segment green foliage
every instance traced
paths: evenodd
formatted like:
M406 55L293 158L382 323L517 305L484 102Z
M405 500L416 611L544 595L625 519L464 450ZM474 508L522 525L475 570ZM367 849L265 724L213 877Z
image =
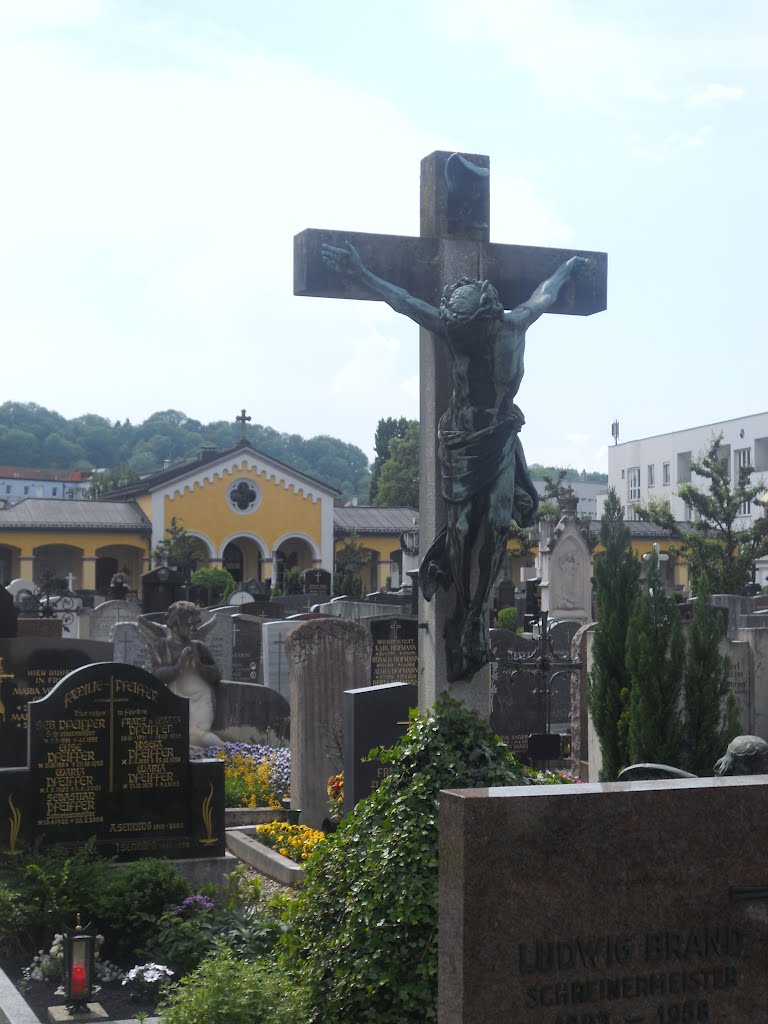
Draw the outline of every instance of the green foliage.
M389 442L387 459L382 463L376 493L376 505L389 507L402 506L418 508L419 496L419 421L408 421L405 433L401 436L392 437Z
M629 703L631 680L625 658L630 615L637 596L641 569L639 560L632 550L629 531L624 523L622 506L616 490L610 488L601 522L600 541L603 551L597 553L594 559L598 616L593 645L593 662L588 699L589 707L602 752L601 780L608 781L616 778L620 770L629 764Z
M203 445L210 444L224 450L236 445L240 429L236 423L220 421L204 424L174 409L157 412L136 427L128 421L112 423L103 417L87 414L70 421L33 403L6 402L0 406L0 446L6 463L25 467L82 468L107 467L111 473L120 467L117 479L100 493L125 487L127 469L136 475L160 470L165 460L180 462L195 458ZM355 496L367 500L370 475L367 456L357 446L323 435L307 439L256 424L248 424L247 438L256 449L340 490L345 500Z
M393 767L372 796L360 802L318 849L308 868L305 884L292 906L292 927L278 947L280 965L293 980L307 986L313 1011L305 1020L338 1024L425 1024L436 1019L437 937L438 796L440 789L525 784L533 780L500 739L461 705L444 695L430 714L413 714L410 728L398 745L387 751L372 751L370 755Z
M730 741L741 732L738 710L731 687L729 659L720 653L719 645L724 633L723 618L712 608L708 593L706 576L701 576L699 583L700 588L687 636L687 652L683 689L685 724L684 752L686 770L700 776L714 775L714 764L722 755Z
M513 607L507 607L499 610L497 618L498 627L502 629L508 630L513 632L517 630L518 618L517 609Z
M30 939L26 909L19 894L0 880L0 958L13 958L24 949L26 944Z
M299 566L295 566L285 571L283 578L282 592L287 595L294 594L300 594L303 590L303 582L302 575L303 571Z
M235 579L229 571L220 567L204 567L195 570L192 574L190 580L191 584L207 587L209 592L209 597L212 604L224 604L237 586Z
M91 478L89 488L89 496L95 499L121 490L137 482L140 478L138 473L125 464L121 464L113 469L106 469L94 474Z
M189 893L189 885L170 861L156 859L147 859L116 867L109 861L95 855L92 843L71 856L57 851L43 853L33 852L3 863L5 890L0 882L0 911L3 892L14 894L15 900L8 896L8 907L18 901L24 910L24 929L35 949L45 942L66 923L73 926L78 912L84 920L92 920L106 938L111 955L139 953L150 937L157 920L167 905L177 903Z
M177 568L186 574L193 570L196 558L200 557L200 547L197 539L189 535L181 522L174 516L165 531L166 536L156 546L152 553L153 562Z
M560 477L562 481L570 483L579 482L601 483L608 484L608 474L594 471L590 472L584 470L580 471L570 468L562 469L561 467L547 466L536 463L529 463L528 468L531 475L534 479L545 479L549 477Z
M379 420L375 433L374 448L376 452L376 457L371 467L369 497L370 504L380 504L378 496L379 481L383 466L390 456L390 443L393 438L404 438L408 427L408 422L404 416L396 419L390 417Z
M150 948L158 927L158 920L167 906L177 904L190 893L190 885L171 861L149 858L105 870L95 895L90 912L105 937L110 954L116 957L132 954L137 955Z
M361 597L363 593L363 581L360 574L371 564L371 552L360 544L356 534L351 534L344 542L335 557L336 571L334 577L334 592L338 595L347 595L354 598Z
M634 603L627 640L626 660L631 679L629 738L630 758L632 762L658 762L682 768L680 699L685 659L685 643L680 612L676 604L664 591L658 567L658 555L654 552L650 559L647 577L647 592L641 594Z
M288 982L285 976L276 970L269 960L254 961L241 959L228 948L220 947L195 970L171 990L158 1011L164 1024L305 1024L309 1019L305 998L299 986Z
M745 528L739 528L740 510L767 490L764 484L750 484L751 466L740 467L736 484L732 488L729 464L729 452L722 447L722 434L712 438L708 448L690 461L691 472L709 481L709 489L702 489L691 483L682 483L677 493L698 514L692 523L679 524L674 520L668 502L651 501L644 507L638 506L637 511L642 518L670 530L678 543L670 548L670 552L688 561L691 591L698 595L701 577L706 574L710 593L743 594L752 577L752 566L755 560L768 554L768 519L764 515Z

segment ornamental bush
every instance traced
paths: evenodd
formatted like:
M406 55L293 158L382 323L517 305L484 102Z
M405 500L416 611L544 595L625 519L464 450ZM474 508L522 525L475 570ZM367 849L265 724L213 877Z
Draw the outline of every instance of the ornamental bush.
M473 714L445 695L428 715L415 715L403 740L389 751L371 752L393 768L372 796L362 801L317 850L308 866L305 885L292 904L293 927L279 943L279 965L295 982L307 988L312 1009L306 1021L345 1024L422 1024L436 1020L438 853L438 797L440 789L519 785L554 779L527 771L498 737Z

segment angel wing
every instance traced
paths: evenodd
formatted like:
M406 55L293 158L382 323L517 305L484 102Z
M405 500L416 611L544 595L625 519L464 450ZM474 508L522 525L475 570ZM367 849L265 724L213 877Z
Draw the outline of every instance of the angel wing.
M215 614L207 620L198 624L195 630L195 637L200 640L205 640L208 634L212 632L215 627L217 620Z
M168 635L168 627L161 623L153 621L142 615L137 616L138 629L150 648L152 648L159 642L166 639Z

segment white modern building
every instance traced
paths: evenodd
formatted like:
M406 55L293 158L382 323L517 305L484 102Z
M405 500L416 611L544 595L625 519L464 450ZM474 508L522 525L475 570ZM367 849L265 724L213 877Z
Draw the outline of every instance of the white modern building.
M707 481L691 471L691 457L696 458L707 449L713 437L722 436L722 447L729 460L731 479L736 481L740 466L753 466L752 483L763 481L768 485L768 412L764 412L613 445L609 449L608 471L609 485L619 493L627 520L638 518L632 507L636 503L645 504L651 499L667 499L677 522L691 521L693 511L678 495L679 484L690 482L703 490L707 488ZM740 511L745 526L764 515L764 506L747 502Z

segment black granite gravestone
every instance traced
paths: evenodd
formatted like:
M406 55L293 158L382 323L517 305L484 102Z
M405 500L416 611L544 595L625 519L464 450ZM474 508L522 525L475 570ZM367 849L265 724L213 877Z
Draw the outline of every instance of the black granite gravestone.
M0 586L0 638L15 638L18 634L18 627L17 625L18 613L13 597L5 587Z
M232 639L233 643L232 660L232 677L234 681L258 683L260 675L262 640L262 625L266 618L235 613L232 617Z
M142 613L157 613L166 612L171 605L177 601L186 599L186 589L182 572L165 566L161 566L143 575L141 579L142 599Z
M541 673L512 665L495 662L492 666L492 708L490 725L494 732L502 737L516 756L524 760L528 753L528 738L529 734L545 732L546 712L543 696L543 681Z
M331 592L331 573L323 569L311 569L306 571L302 574L303 580L303 594L318 597L329 596Z
M214 760L189 761L188 747L189 704L140 668L116 663L98 663L68 673L44 698L29 704L29 760L26 769L0 769L0 806L10 811L10 816L0 815L0 853L13 853L34 840L45 846L77 847L92 838L99 853L121 859L155 856L195 858L224 855L224 793L223 762Z
M95 662L110 661L113 656L111 643L82 640L64 640L40 637L21 637L14 639L0 639L0 768L25 765L27 760L27 703L43 697L65 676L73 670Z
M373 639L373 648L371 662L371 684L376 685L394 682L418 684L418 622L414 619L397 616L373 617L367 620Z
M349 813L358 801L377 789L380 779L388 773L386 764L364 761L372 747L391 747L407 730L409 723L409 711L418 705L418 690L409 683L388 683L380 685L343 691L343 755L344 777L344 812Z

